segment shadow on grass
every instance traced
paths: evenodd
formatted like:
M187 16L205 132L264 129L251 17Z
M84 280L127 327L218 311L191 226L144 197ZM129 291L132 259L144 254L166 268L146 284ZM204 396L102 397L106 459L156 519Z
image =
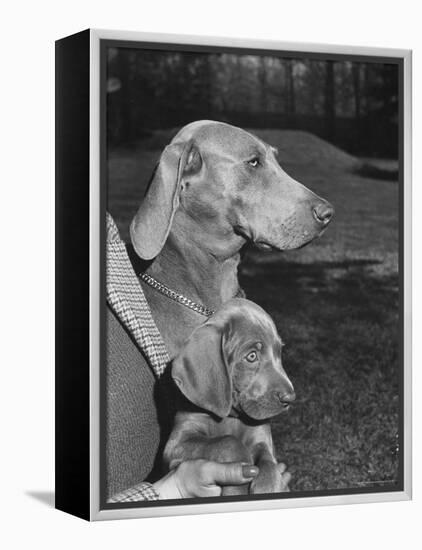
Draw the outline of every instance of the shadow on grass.
M247 256L241 271L241 283L248 297L261 305L272 315L284 340L287 344L283 352L283 364L295 386L298 400L288 413L273 420L273 433L279 459L287 463L293 475L292 490L315 490L369 486L387 486L398 481L399 382L400 368L399 360L398 275L375 276L368 268L378 262L369 259L343 262L317 262L310 264L290 263L282 259L266 262Z

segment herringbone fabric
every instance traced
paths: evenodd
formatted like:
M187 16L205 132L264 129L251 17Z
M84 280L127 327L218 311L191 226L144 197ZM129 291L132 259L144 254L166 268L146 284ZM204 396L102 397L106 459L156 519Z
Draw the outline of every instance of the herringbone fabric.
M141 286L128 257L125 244L120 238L117 228L111 216L107 213L107 300L110 306L122 323L129 331L148 359L154 372L160 378L169 360L168 354L161 336L155 323Z
M119 493L115 495L107 501L111 503L133 502L145 500L158 500L159 496L151 484L144 482Z

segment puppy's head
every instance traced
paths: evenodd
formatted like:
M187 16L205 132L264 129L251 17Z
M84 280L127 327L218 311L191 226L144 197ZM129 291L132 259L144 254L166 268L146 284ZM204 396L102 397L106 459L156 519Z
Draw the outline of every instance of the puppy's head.
M295 398L293 386L283 368L281 358L282 343L272 319L264 310L254 303L244 299L233 299L228 302L204 324L194 330L183 348L173 362L172 376L182 393L194 404L220 417L228 416L232 408L256 420L262 420L275 416L285 410Z

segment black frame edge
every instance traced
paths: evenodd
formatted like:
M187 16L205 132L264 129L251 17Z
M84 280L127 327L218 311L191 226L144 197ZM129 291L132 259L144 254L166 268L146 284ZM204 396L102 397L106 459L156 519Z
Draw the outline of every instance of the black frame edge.
M90 446L89 367L89 216L89 169L90 31L86 30L57 41L55 45L55 105L56 125L55 129L56 161L55 173L56 183L55 217L56 229L56 301L55 412L55 508L85 519L90 520Z

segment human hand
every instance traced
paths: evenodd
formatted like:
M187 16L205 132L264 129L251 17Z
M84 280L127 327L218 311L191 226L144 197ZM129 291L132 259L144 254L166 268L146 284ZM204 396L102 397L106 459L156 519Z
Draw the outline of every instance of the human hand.
M222 491L222 486L231 485L243 485L249 483L258 475L259 471L258 467L248 464L246 465L239 462L225 463L221 463L200 459L196 459L183 462L163 478L154 484L154 488L159 495L160 499L170 499L200 497L211 497L220 496Z

